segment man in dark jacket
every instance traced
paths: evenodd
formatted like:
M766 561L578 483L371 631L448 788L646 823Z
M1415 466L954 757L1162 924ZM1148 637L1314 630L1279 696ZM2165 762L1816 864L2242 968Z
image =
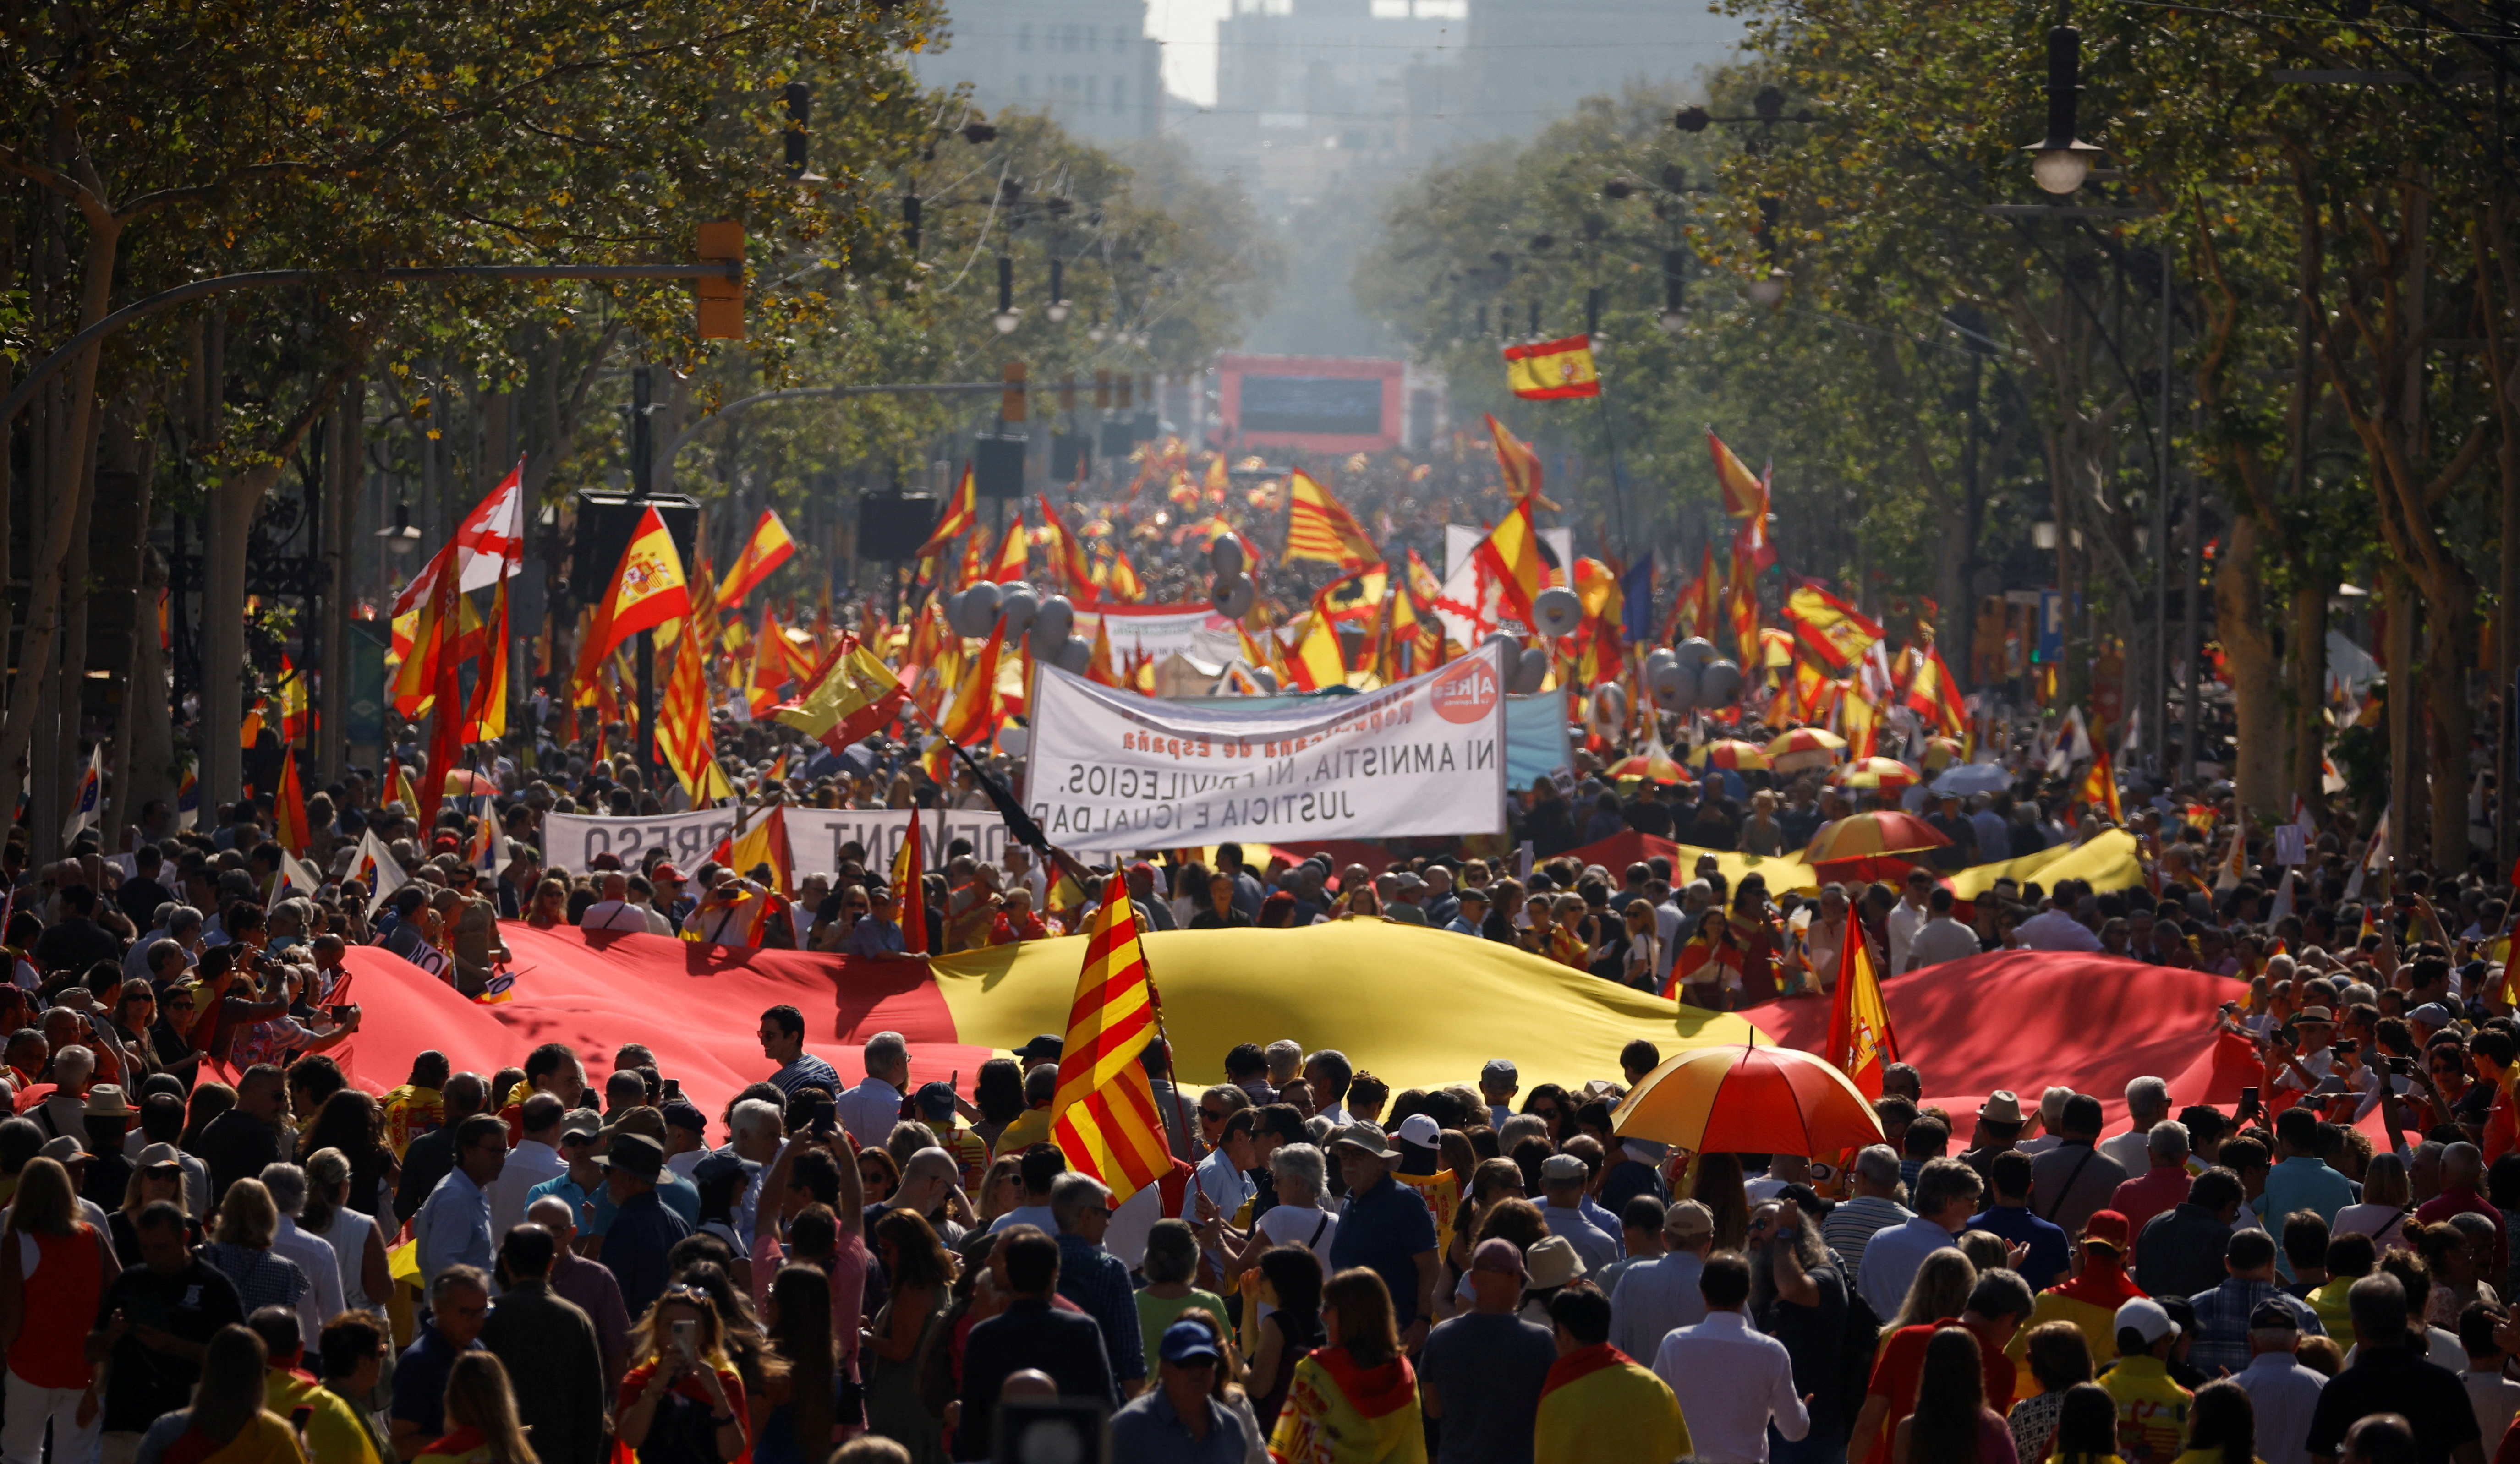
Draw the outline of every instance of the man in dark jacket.
M1098 1323L1089 1315L1054 1307L1060 1256L1059 1242L1033 1226L1015 1225L1001 1234L988 1262L1000 1285L1012 1299L1006 1311L973 1327L967 1344L960 1420L954 1435L957 1457L968 1461L992 1458L995 1418L1002 1384L1013 1373L1034 1369L1054 1379L1061 1398L1100 1398L1116 1409L1119 1400Z
M438 1128L410 1141L403 1159L394 1202L398 1220L407 1220L417 1214L432 1189L453 1169L456 1155L455 1135L464 1119L483 1111L487 1100L487 1082L475 1073L460 1073L445 1081L442 1090L444 1117Z
M537 1458L545 1464L597 1464L605 1457L607 1390L604 1358L592 1320L584 1310L552 1292L548 1279L557 1252L556 1238L539 1224L526 1223L508 1230L499 1254L499 1275L504 1287L478 1336L481 1343L505 1364L512 1378L530 1378L533 1385L517 1390L519 1419L529 1430Z

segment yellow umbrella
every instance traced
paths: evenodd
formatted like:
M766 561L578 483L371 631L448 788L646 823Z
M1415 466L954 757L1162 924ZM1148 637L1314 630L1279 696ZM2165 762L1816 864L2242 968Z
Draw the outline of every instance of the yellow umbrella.
M1662 1142L1691 1152L1780 1153L1809 1156L1827 1155L1883 1141L1883 1132L1868 1101L1844 1074L1823 1059L1797 1049L1765 1044L1688 1048L1663 1063L1636 1085L1614 1111L1614 1133Z
M1765 750L1771 767L1777 772L1793 772L1829 765L1847 748L1846 738L1818 728L1799 728L1787 731L1769 742Z
M1869 757L1850 763L1836 774L1833 780L1843 786L1862 788L1903 788L1922 781L1922 776L1917 770L1898 760L1880 757Z

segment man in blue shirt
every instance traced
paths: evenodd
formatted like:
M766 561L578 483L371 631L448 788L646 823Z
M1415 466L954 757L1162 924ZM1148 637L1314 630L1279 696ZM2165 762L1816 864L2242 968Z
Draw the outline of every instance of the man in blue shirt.
M871 911L855 923L841 942L840 954L878 959L905 959L909 957L903 933L897 921L898 906L892 891L882 885L874 885L867 888L872 904Z
M1464 888L1458 897L1455 916L1441 927L1450 932L1476 937L1480 936L1489 908L1489 898L1485 890Z
M1329 1269L1368 1266L1381 1276L1392 1298L1395 1320L1407 1348L1414 1353L1422 1346L1433 1318L1438 1283L1437 1242L1432 1218L1418 1191L1390 1180L1390 1164L1401 1156L1378 1126L1359 1121L1335 1131L1331 1145L1349 1191L1330 1247Z
M437 1273L430 1285L428 1322L397 1360L389 1417L391 1446L402 1458L416 1455L427 1443L445 1435L444 1398L452 1368L459 1353L482 1349L477 1339L489 1311L488 1274L469 1265L453 1265Z
M766 1080L788 1096L805 1085L820 1085L836 1096L846 1086L829 1062L803 1050L805 1022L800 1010L791 1004L779 1004L763 1012L757 1036L765 1057L782 1065Z
M668 1278L667 1256L673 1245L691 1233L692 1226L664 1204L655 1191L664 1167L662 1145L642 1133L616 1132L602 1163L607 1172L606 1187L615 1207L597 1259L613 1273L630 1316L643 1316L664 1289Z
M1987 1176L1993 1200L1987 1209L1969 1219L1966 1228L1986 1230L2017 1245L2027 1244L2030 1250L2017 1268L2035 1293L2048 1289L2071 1264L2071 1243L2061 1227L2037 1216L2029 1207L2033 1166L2032 1157L2015 1149L1998 1152L1988 1164Z
M1222 1356L1211 1333L1196 1321L1175 1321L1160 1337L1160 1383L1123 1406L1110 1422L1113 1457L1139 1464L1238 1464L1252 1452L1239 1418L1215 1399L1212 1387Z
M2276 1162L2269 1171L2262 1194L2253 1204L2261 1220L2279 1229L2285 1219L2298 1210L2312 1210L2332 1226L2338 1211L2356 1201L2351 1181L2318 1157L2318 1119L2309 1107L2299 1106L2287 1109L2276 1120ZM2288 1259L2278 1253L2277 1265L2286 1280L2292 1279Z
M1126 1265L1103 1249L1102 1242L1110 1222L1109 1190L1090 1176L1072 1172L1060 1175L1051 1186L1051 1210L1059 1234L1058 1293L1095 1318L1100 1327L1112 1376L1119 1381L1126 1396L1147 1374L1136 1298Z

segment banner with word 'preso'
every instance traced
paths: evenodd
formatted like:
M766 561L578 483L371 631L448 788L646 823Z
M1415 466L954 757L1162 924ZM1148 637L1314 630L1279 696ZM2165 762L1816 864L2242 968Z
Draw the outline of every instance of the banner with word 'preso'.
M660 848L687 875L735 830L735 810L722 808L641 818L591 817L551 813L544 820L543 846L546 863L582 872L597 855L609 853L633 867L648 849ZM906 837L911 812L890 810L855 811L789 807L786 817L793 869L798 876L837 871L845 847L855 842L863 851L864 867L884 874ZM922 811L923 858L928 869L943 868L947 847L957 838L968 839L982 862L997 863L1007 844L1005 822L993 809Z
M1168 703L1099 686L1051 666L1037 666L1024 801L1053 843L1076 851L1121 851L1216 843L1497 833L1505 830L1505 701L1498 649L1484 646L1459 661L1380 690L1246 709L1226 701Z

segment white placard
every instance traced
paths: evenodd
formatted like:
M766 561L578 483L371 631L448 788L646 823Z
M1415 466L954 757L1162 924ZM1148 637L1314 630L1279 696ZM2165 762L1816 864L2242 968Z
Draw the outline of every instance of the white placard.
M630 867L651 848L664 848L668 859L689 873L735 830L735 810L724 808L647 818L604 818L552 814L544 819L543 847L546 863L582 872L597 854L611 853ZM891 810L858 811L788 807L786 815L793 870L799 876L836 871L842 846L854 841L866 850L866 868L886 871L906 835L911 813ZM1006 847L1005 823L993 809L943 811L926 811L922 816L923 862L930 870L944 866L946 846L955 838L968 838L982 861L996 864Z
M1227 700L1194 704L1163 702L1098 686L1053 667L1037 666L1024 801L1053 843L1075 851L1112 852L1250 839L1367 838L1495 833L1504 830L1506 705L1497 647L1483 646L1459 661L1378 691L1250 709Z
M2279 866L2298 866L2307 864L2307 840L2304 828L2298 823L2275 824L2273 831L2274 863Z

